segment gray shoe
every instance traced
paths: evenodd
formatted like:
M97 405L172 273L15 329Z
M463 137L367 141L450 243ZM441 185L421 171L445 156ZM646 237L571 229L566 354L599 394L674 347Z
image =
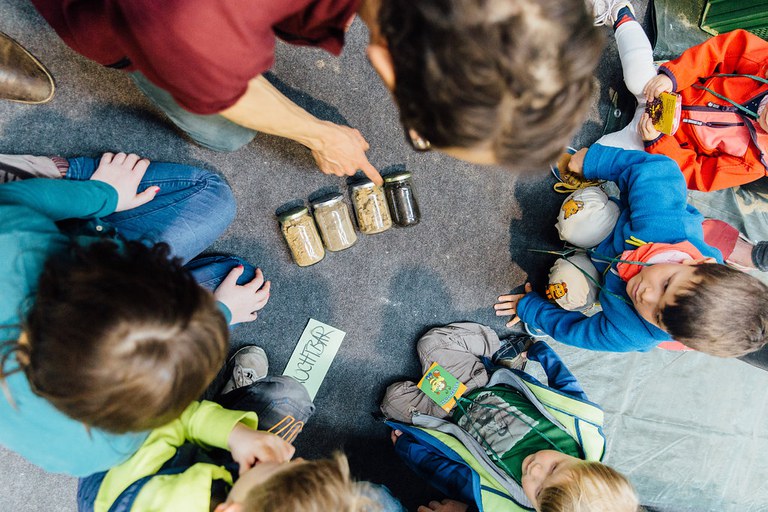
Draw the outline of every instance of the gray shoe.
M249 345L240 349L234 354L230 360L232 367L232 375L225 385L221 393L223 394L231 391L251 384L266 377L268 372L268 360L265 351L260 347L253 345Z

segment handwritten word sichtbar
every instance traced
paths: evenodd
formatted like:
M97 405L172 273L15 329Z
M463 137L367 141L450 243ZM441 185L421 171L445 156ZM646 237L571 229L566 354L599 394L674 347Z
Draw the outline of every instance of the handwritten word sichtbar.
M309 378L312 370L317 361L316 358L321 356L330 339L330 335L336 331L330 330L326 332L323 326L316 326L311 332L311 339L302 347L296 367L296 374L294 378L302 383L306 382Z

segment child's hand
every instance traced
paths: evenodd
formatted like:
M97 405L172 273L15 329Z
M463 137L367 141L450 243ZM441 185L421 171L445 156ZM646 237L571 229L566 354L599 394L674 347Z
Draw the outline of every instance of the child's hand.
M258 462L288 462L294 454L295 447L281 438L271 433L252 429L239 422L231 432L228 439L228 446L234 461L239 464L239 474L241 475L250 469Z
M493 307L496 311L496 316L511 316L516 315L516 310L518 302L528 293L532 292L532 287L530 283L525 283L525 294L512 294L499 296L497 304ZM516 316L506 324L507 327L511 327L519 322L520 318Z
M160 189L156 187L151 187L137 195L138 187L149 165L149 160L140 158L137 154L126 154L121 152L117 154L105 153L102 157L98 167L90 179L107 183L117 191L118 197L118 203L115 211L118 212L132 209L147 203L152 200Z
M580 178L583 177L583 166L585 158L588 148L582 148L572 155L567 168L567 172L576 176Z
M265 282L261 269L256 270L254 279L244 285L238 285L237 281L244 271L243 265L239 265L231 270L227 276L214 292L214 298L228 307L232 315L231 324L254 321L257 317L257 312L265 306L269 299L271 284L270 280Z
M440 502L432 501L427 506L420 506L417 510L417 512L466 512L468 509L468 505L454 500L445 499Z
M393 445L397 445L396 444L399 438L402 434L402 431L395 429L394 428L391 432L391 440Z
M658 74L653 78L644 86L643 90L647 103L659 97L662 92L673 92L673 82L666 74Z
M644 112L641 116L638 126L638 132L640 136L643 141L652 141L659 137L661 133L655 128L652 120L647 112Z

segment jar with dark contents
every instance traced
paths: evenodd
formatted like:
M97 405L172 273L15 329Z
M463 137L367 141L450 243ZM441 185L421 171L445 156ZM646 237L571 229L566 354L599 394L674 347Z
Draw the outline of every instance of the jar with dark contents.
M325 254L322 242L313 219L306 206L299 206L281 214L279 218L283 235L291 251L294 260L296 264L303 267L315 264L324 258Z
M366 180L355 184L351 186L351 194L359 229L362 233L369 234L379 233L391 228L392 222L390 214L384 194L383 188L374 184L373 182Z
M340 251L354 245L357 240L357 236L350 215L349 211L341 193L335 193L323 197L312 202L313 214L326 248L331 251Z
M385 193L391 213L393 221L396 225L406 227L418 224L420 220L420 211L414 190L411 172L403 171L385 177Z

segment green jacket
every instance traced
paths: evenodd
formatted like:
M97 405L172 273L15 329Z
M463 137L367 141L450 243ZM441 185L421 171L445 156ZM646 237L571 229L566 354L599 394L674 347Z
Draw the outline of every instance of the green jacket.
M218 448L228 450L228 437L237 423L241 422L250 428L256 429L258 425L257 414L250 412L228 410L212 402L203 401L192 403L179 418L160 428L153 430L140 448L130 459L108 471L101 484L93 506L94 512L108 512L114 502L131 484L145 477L156 474L176 453L177 449L189 441L205 449ZM196 463L181 473L161 475L150 479L141 489L130 510L137 512L167 512L171 511L198 512L208 512L210 508L211 487L214 480L222 480L231 486L233 482L230 472L224 467L207 463Z

